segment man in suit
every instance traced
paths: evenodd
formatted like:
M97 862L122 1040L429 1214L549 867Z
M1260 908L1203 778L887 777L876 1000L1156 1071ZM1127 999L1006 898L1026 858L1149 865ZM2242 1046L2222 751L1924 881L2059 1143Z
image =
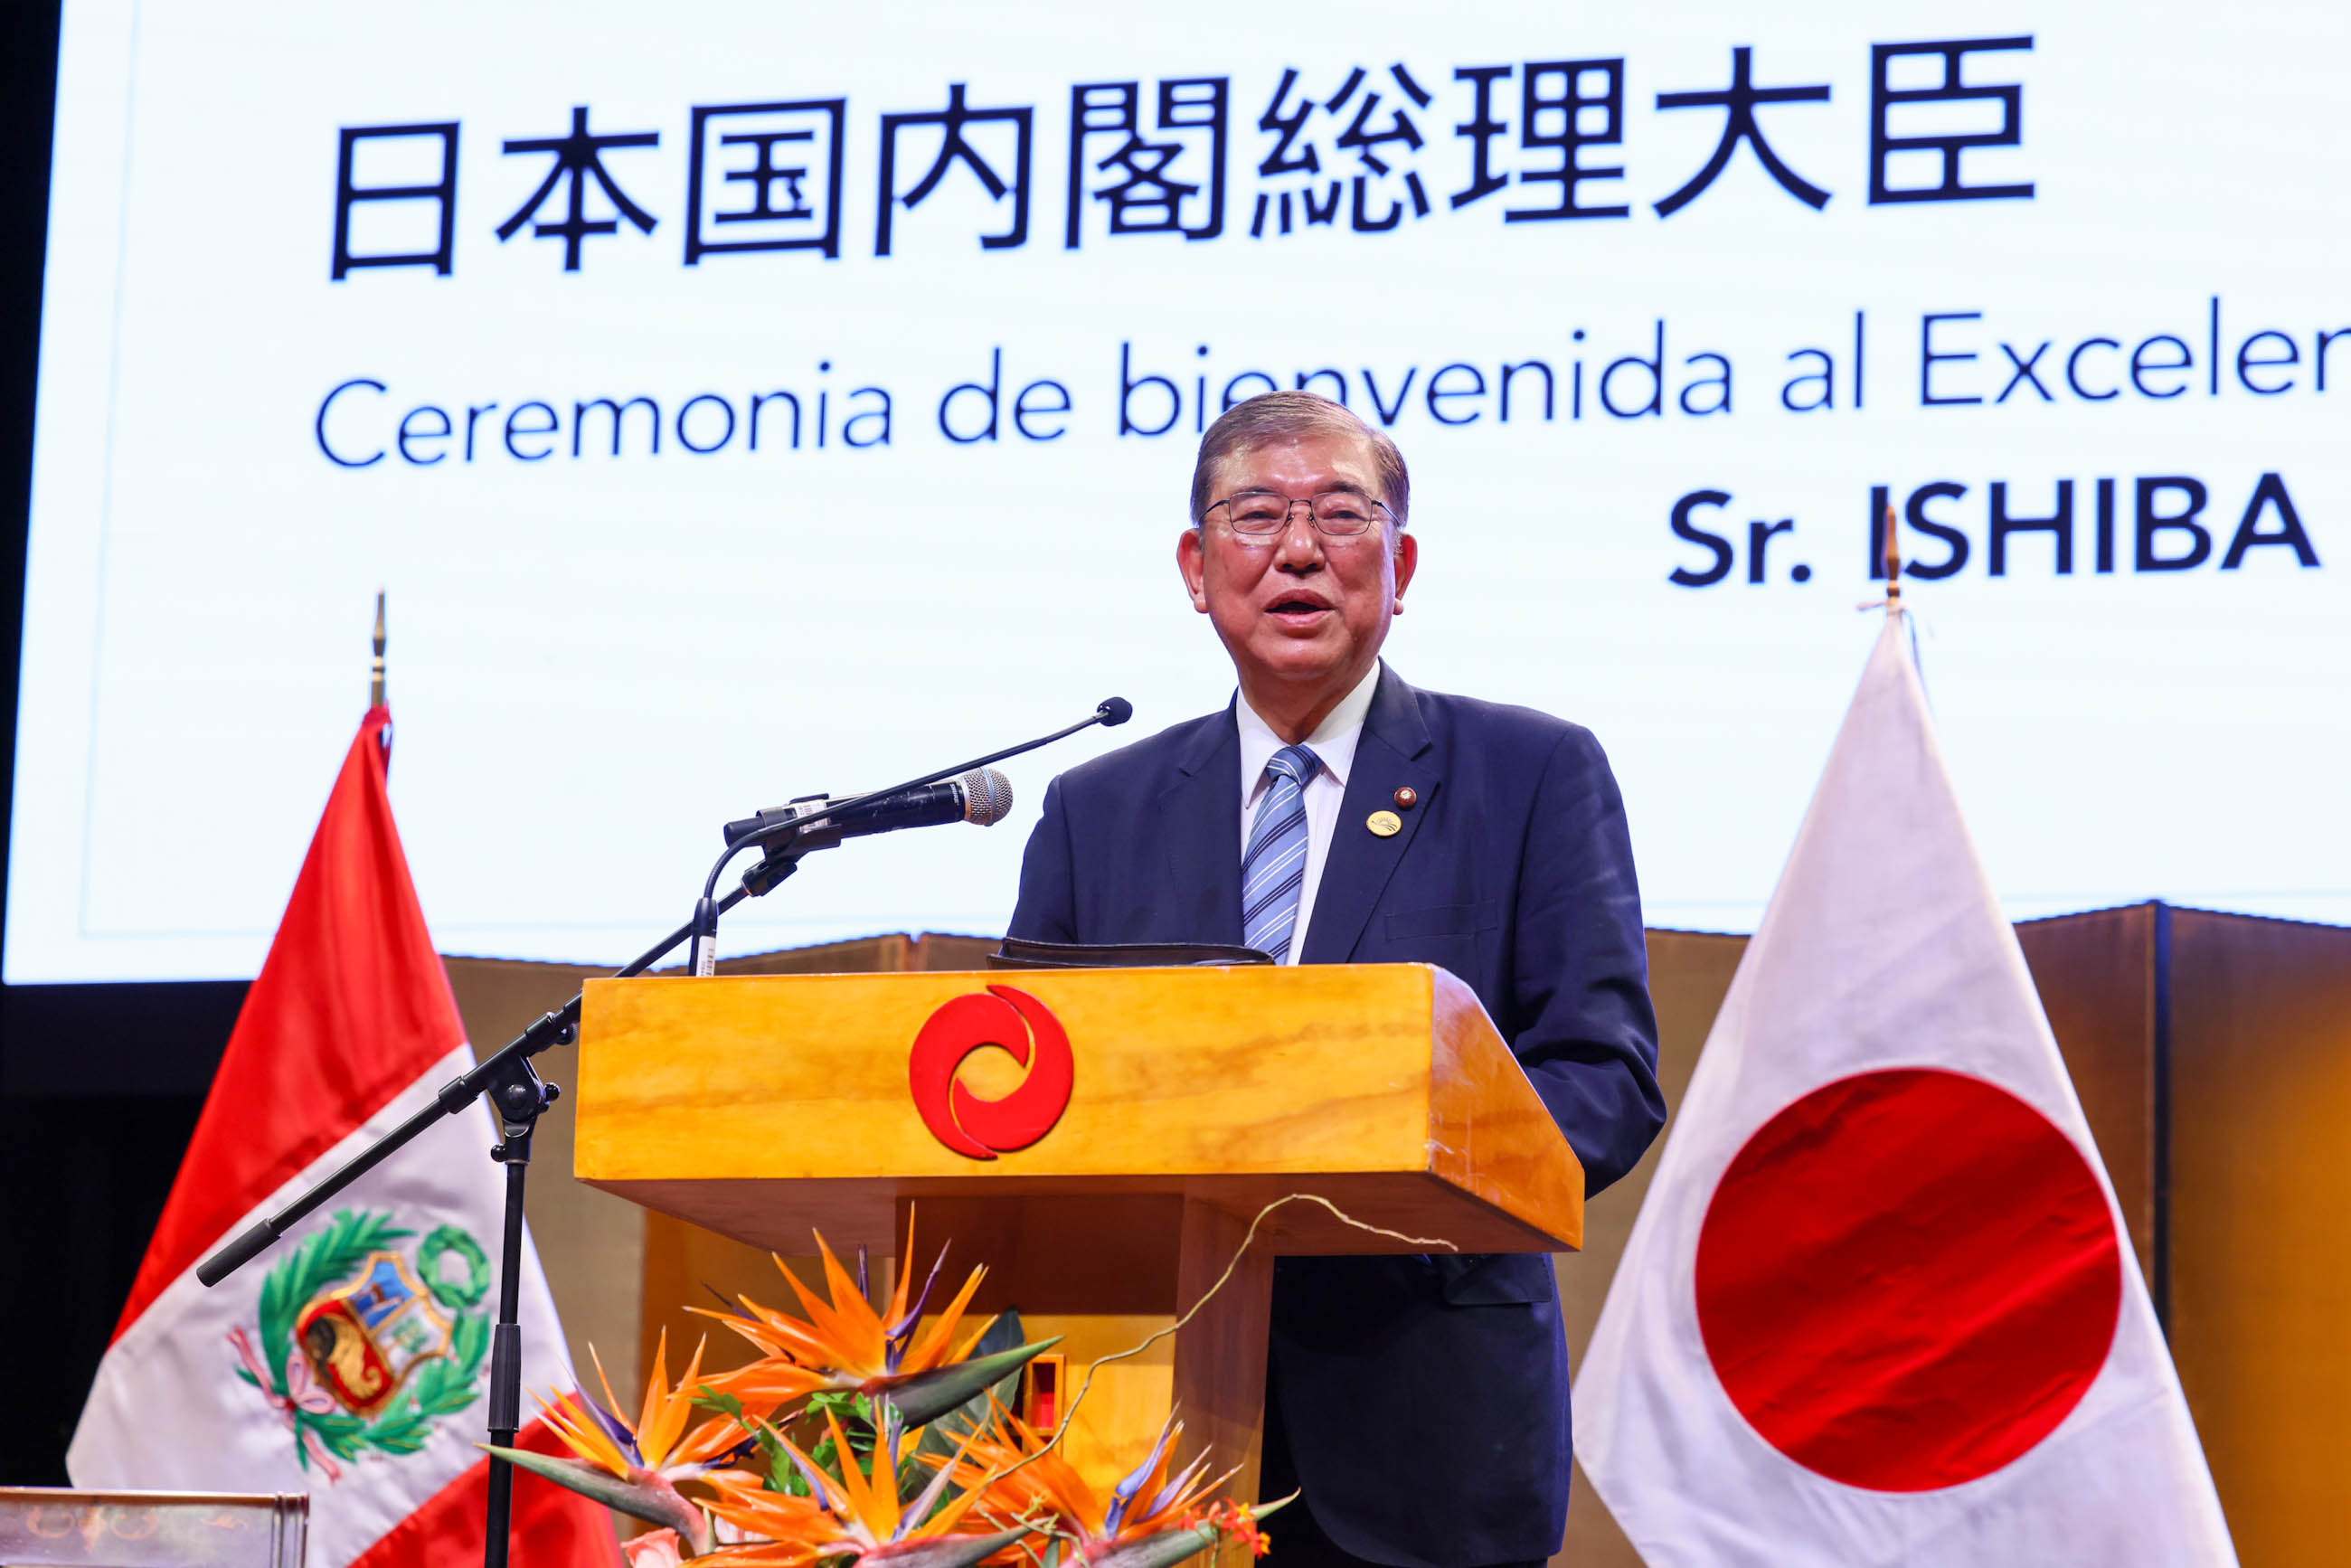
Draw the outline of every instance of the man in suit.
M1427 962L1470 984L1583 1165L1590 1194L1636 1162L1664 1121L1638 898L1623 805L1603 753L1586 730L1535 712L1414 689L1379 657L1417 565L1405 462L1393 443L1334 402L1302 392L1273 392L1235 406L1204 434L1177 561L1196 610L1209 617L1239 676L1235 704L1072 769L1054 781L1027 849L1012 936L1065 943L1245 942L1289 963ZM1303 1495L1269 1527L1279 1568L1365 1562L1398 1568L1465 1568L1547 1559L1562 1539L1570 1469L1569 1375L1554 1276L1546 1255L1282 1259L1275 1273L1262 1496Z

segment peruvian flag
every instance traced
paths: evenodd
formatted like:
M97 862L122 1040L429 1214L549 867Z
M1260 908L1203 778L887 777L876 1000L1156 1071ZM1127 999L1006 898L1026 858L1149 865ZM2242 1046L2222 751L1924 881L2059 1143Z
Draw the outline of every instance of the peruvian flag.
M505 1177L486 1155L498 1132L483 1104L436 1125L214 1290L195 1279L197 1262L432 1101L434 1089L472 1067L451 989L423 919L388 803L384 740L387 709L370 711L345 760L266 962L251 990L68 1451L69 1474L79 1488L308 1493L310 1564L477 1564L482 1559L488 1364ZM516 1559L543 1568L615 1563L614 1534L602 1510L541 1479L515 1477ZM520 1309L526 1388L569 1388L572 1376L553 1304L528 1239ZM524 1442L549 1446L536 1424Z
M1654 1568L2131 1564L2131 1568L2233 1565L2236 1559L2189 1413L2105 1173L2013 935L1989 887L1954 798L1897 617L1888 617L1771 904L1719 1014L1616 1274L1575 1388L1578 1457L1619 1523Z

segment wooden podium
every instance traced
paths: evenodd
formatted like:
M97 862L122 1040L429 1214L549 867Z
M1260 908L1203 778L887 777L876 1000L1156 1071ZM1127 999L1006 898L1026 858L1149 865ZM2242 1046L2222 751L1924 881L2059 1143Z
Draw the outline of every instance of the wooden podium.
M580 1178L668 1214L789 1256L813 1253L812 1227L835 1249L892 1256L916 1199L916 1265L952 1239L946 1279L987 1263L977 1311L1019 1307L1030 1338L1063 1333L1070 1395L1094 1358L1131 1347L1196 1303L1227 1270L1258 1211L1290 1194L1316 1194L1391 1237L1351 1228L1310 1202L1279 1207L1209 1306L1145 1355L1106 1364L1069 1426L1068 1458L1106 1486L1146 1453L1172 1398L1186 1425L1186 1447L1213 1446L1217 1468L1244 1466L1230 1496L1254 1496L1273 1259L1278 1253L1554 1252L1581 1245L1583 1186L1581 1166L1468 988L1426 965L927 973L588 981L580 1034L575 1168Z

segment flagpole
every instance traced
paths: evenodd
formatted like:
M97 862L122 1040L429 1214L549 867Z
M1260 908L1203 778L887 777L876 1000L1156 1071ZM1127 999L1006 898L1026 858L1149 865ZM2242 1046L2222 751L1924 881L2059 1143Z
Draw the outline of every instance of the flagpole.
M370 711L386 706L387 692L385 591L380 588L377 594L371 641L372 649L370 688ZM387 722L379 732L379 741L387 771L392 745L392 727Z
M527 1170L536 1117L559 1095L558 1087L539 1082L527 1061L521 1061L519 1078L509 1078L494 1095L504 1139L489 1152L506 1171L497 1314L492 1329L487 1428L491 1447L513 1448L518 1436L520 1364L519 1291L523 1253ZM485 1568L506 1568L510 1553L513 1468L508 1461L493 1456L488 1462L485 1529ZM378 590L371 637L370 710L387 706L386 592ZM388 767L392 740L389 724L379 734Z
M375 615L372 632L372 654L371 673L370 708L384 706L386 700L386 593L381 588L376 596Z
M1884 507L1883 521L1884 551L1883 559L1887 588L1884 604L1889 622L1902 613L1900 581L1901 564L1898 543L1896 515L1890 502Z

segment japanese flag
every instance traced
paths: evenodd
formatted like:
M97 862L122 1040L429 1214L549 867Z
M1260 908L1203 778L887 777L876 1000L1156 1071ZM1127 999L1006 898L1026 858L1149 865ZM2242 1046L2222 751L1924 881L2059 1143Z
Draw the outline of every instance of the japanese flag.
M1719 1012L1610 1291L1574 1391L1579 1458L1615 1517L1650 1565L1956 1568L2029 1564L2215 1565L2236 1562L2217 1498L2104 1170L2011 931L1989 888L1953 796L1897 618L1887 620L1776 891Z

